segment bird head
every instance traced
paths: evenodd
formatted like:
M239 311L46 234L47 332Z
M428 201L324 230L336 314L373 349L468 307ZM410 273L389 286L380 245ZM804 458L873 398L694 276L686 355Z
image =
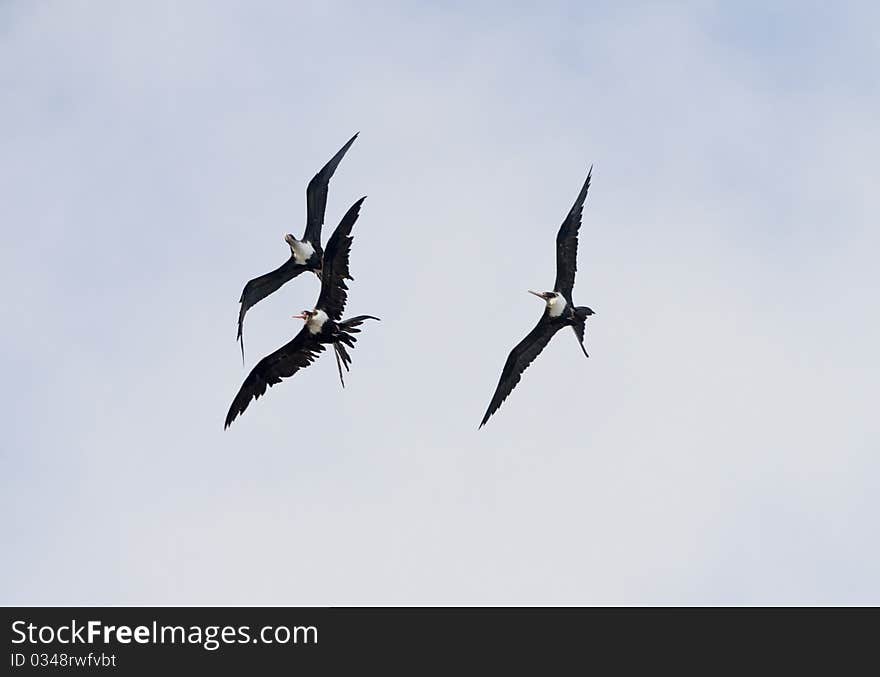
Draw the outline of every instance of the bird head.
M540 292L529 290L529 294L530 293L536 296L549 303L560 295L558 292L550 291Z

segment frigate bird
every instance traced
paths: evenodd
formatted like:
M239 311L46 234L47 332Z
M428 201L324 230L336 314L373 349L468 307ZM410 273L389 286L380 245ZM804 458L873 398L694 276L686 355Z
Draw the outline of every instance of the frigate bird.
M588 357L584 344L586 318L595 313L590 307L573 305L572 292L575 279L579 229L581 225L583 205L590 186L592 166L585 182L572 207L559 229L556 240L556 278L553 291L530 292L545 301L545 310L537 324L522 341L512 349L503 368L496 390L479 427L481 428L498 409L519 382L524 371L544 349L556 332L565 327L572 327L584 354Z
M359 328L368 319L380 319L369 315L363 315L344 320L340 319L347 301L347 286L345 281L349 276L349 255L352 241L351 230L357 218L364 198L360 198L345 214L329 240L323 256L323 269L320 294L314 309L304 311L295 318L304 320L304 325L291 341L258 362L244 381L233 401L226 417L224 428L228 428L238 415L242 414L251 402L264 394L267 388L279 383L312 363L328 344L333 347L341 381L343 367L348 371L351 359L347 349L353 348Z
M237 338L241 346L242 360L244 360L243 325L245 315L250 308L263 299L276 291L287 282L304 272L311 270L320 277L323 253L321 246L321 231L325 214L329 182L342 158L358 136L357 132L311 180L306 188L307 208L306 224L303 237L299 241L290 232L283 237L290 249L290 257L284 264L272 271L247 282L241 294Z

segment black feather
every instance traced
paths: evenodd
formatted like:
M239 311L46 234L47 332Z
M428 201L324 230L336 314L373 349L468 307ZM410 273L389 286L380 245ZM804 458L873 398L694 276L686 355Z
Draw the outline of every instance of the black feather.
M324 221L328 192L329 182L342 159L359 134L357 132L309 182L306 192L307 204L307 218L305 231L302 239L313 244L320 243L322 226Z
M591 165L587 178L570 211L560 227L556 240L556 249L557 271L554 290L562 294L570 306L572 304L572 294L577 268L578 234L582 219L583 206L590 186L592 167Z
M505 364L493 397L478 428L483 427L489 419L498 409L519 382L523 373L526 369L543 350L557 331L566 324L552 321L545 312L537 324L522 341L515 346L510 353Z
M328 241L324 252L321 276L321 290L316 307L324 311L332 320L340 320L347 301L347 285L345 280L350 277L349 264L350 251L353 240L351 233L352 227L357 220L362 203L366 198L362 197L352 205L342 218L339 224Z

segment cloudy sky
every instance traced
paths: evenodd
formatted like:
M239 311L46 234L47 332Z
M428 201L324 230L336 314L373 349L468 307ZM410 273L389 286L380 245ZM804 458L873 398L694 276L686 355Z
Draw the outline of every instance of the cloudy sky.
M245 603L494 602L617 603L880 602L880 417L878 293L880 108L876 3L728 2L38 2L0 2L0 180L3 413L1 603ZM329 354L258 401L226 432L222 420L244 374L234 334L242 283L285 260L284 232L303 232L306 182L355 131L361 132L330 185L326 233L356 198L368 195L355 231L349 313L381 316L363 332L344 392ZM476 431L509 349L534 325L542 305L525 291L553 286L553 239L591 164L596 165L584 215L575 302L593 307L586 360L569 331L557 336L487 427ZM318 281L305 275L250 311L246 328L248 367L301 328L290 316L315 304Z

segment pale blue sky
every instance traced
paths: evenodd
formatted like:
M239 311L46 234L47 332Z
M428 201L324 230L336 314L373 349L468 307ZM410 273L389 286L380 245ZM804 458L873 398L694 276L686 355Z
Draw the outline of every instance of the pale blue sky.
M878 360L880 94L876 3L635 3L77 2L0 4L0 202L4 332L0 335L3 421L1 602L14 603L671 602L880 602ZM329 356L273 390L224 433L223 416L244 375L234 337L240 286L285 260L284 232L302 233L305 183L354 131L362 132L330 184L327 233L356 198L369 195L355 230L349 312L383 317L363 332L344 392ZM598 311L588 327L588 361L566 333L551 344L486 428L475 431L509 349L532 327L542 308L525 290L553 285L553 238L591 163L596 169L584 216L575 300ZM304 276L253 309L247 319L249 363L284 343L300 326L288 316L314 304L318 283Z

